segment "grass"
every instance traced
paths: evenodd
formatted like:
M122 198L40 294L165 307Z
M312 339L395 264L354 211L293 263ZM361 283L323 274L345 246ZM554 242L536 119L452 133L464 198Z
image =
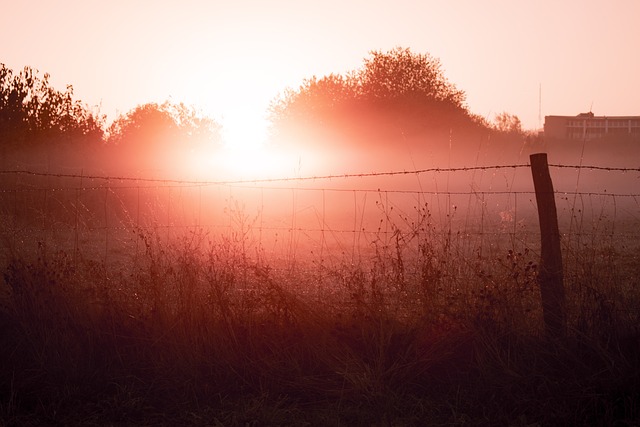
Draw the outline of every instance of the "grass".
M32 253L7 246L4 279L7 291L0 313L0 419L3 425L437 425L637 425L640 421L640 337L637 258L606 239L565 243L565 284L568 301L568 339L552 342L544 338L535 251L513 239L472 240L431 225L428 211L410 228L386 224L391 232L370 240L368 255L356 261L348 255L330 262L316 255L293 262L271 257L250 238L244 221L239 232L214 237L198 229L173 240L150 229L141 229L118 251L118 263L106 263L102 242L95 257L68 244L40 243Z

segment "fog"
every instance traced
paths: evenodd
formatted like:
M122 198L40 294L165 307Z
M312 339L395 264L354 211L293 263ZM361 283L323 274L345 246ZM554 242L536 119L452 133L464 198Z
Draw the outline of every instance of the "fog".
M8 247L33 244L32 240L54 240L61 250L85 248L111 260L131 250L141 250L140 232L170 239L203 230L211 239L227 238L274 257L290 261L297 259L365 259L377 248L394 246L400 237L408 241L415 235L443 241L454 235L470 247L482 247L506 238L523 245L537 245L537 209L529 161L530 154L546 151L555 190L561 233L572 233L579 227L582 231L621 232L640 217L637 171L612 171L605 168L632 168L638 156L638 144L625 141L575 143L534 140L520 136L450 131L438 134L420 134L394 140L361 141L357 143L333 136L330 141L317 137L295 147L273 144L269 149L283 153L277 167L253 173L248 179L224 172L225 159L211 150L210 170L196 171L191 160L194 154L176 149L157 153L121 152L105 147L28 150L17 151L3 157L3 169L26 172L3 175L1 197L3 244ZM599 169L562 168L556 165L603 167Z

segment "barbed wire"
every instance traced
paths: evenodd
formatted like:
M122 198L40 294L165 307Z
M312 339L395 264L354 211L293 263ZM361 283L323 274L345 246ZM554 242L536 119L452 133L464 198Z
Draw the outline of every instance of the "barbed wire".
M408 175L417 175L431 172L436 173L459 172L485 170L531 168L530 164L514 164L510 165L498 165L455 167L443 168L439 167L410 170L374 172L316 175L297 177L283 177L228 180L191 180L148 178L140 177L95 175L43 172L24 170L0 170L0 175L7 175L11 174L63 178L75 178L111 181L128 181L201 186L216 185L234 185L268 183L311 181L389 176ZM640 172L640 168L612 167L585 165L575 165L549 164L549 167L570 169L611 171L622 172Z
M250 179L226 180L189 180L167 179L133 177L117 176L85 175L57 173L28 171L29 170L9 171L0 171L0 174L17 174L48 177L69 178L98 179L110 181L130 181L164 183L174 183L200 185L220 185L262 183L325 180L369 177L382 176L409 175L420 174L430 172L453 172L494 169L511 169L529 167L529 165L523 164L515 165L502 165L447 168L430 168L414 170L358 173L332 174L297 177L260 178Z
M483 190L461 191L431 190L408 190L361 188L338 188L316 187L270 187L254 186L250 187L242 186L237 189L259 189L279 191L320 191L350 193L380 193L414 195L452 196L491 195L535 195L535 191L501 190ZM108 189L117 190L172 188L184 188L179 185L173 185L171 186L156 186L150 187L130 186L116 187L94 186L70 187L38 187L20 188L0 189L0 194L5 193L12 193L16 192L20 193L40 191L46 190L55 192L70 191L91 191ZM640 197L640 193L627 193L599 192L587 191L583 192L577 191L555 191L556 195L577 196L585 196L594 197L598 196L607 197Z
M256 206L251 205L251 220L252 238L261 244L275 235L272 248L283 253L296 252L301 239L325 252L325 256L336 251L359 253L369 234L391 239L399 232L424 233L450 240L452 228L463 239L506 236L526 244L526 239L517 236L537 234L536 228L529 228L527 216L535 213L532 185L514 187L513 180L505 187L490 185L497 189L479 190L474 184L450 191L431 187L413 190L416 184L397 189L388 188L393 180L345 181L351 178L406 176L430 173L461 173L470 171L530 169L530 164L510 164L466 167L432 168L396 171L235 180L186 180L44 172L25 170L0 170L0 176L23 175L40 177L65 178L70 180L22 179L4 179L0 189L0 211L5 229L1 230L13 244L31 231L71 230L73 248L83 247L82 232L103 232L105 260L113 256L110 242L123 238L118 231L134 236L130 230L138 228L166 232L167 239L174 230L239 230L246 232L242 217L244 206L233 208L236 192L252 194L254 190L322 192L321 199L306 199L297 193L283 203L279 198L277 209L266 208L261 194L257 191ZM577 230L570 230L568 235L596 239L637 239L636 228L640 195L599 191L580 192L576 191L556 191L556 197L569 200L574 196L581 200L591 197L586 204L598 205L600 210L576 209L559 205L558 214L562 220L578 215L587 222L595 215L613 220L610 229L592 222ZM549 168L581 169L620 172L640 172L640 168L550 164ZM325 211L325 192L342 192L327 198L326 202L346 199L343 193L352 193L353 208L332 206ZM97 190L104 194L82 200L82 191ZM223 214L208 216L212 206L223 207ZM172 198L173 188L184 189L185 197ZM425 225L434 229L420 228L421 217L431 218L433 213L433 220ZM385 229L376 220L381 218L395 225ZM158 200L148 200L146 191L158 195ZM43 191L42 197L37 193L23 195L19 193ZM298 181L307 181L311 183L297 186ZM383 188L371 188L384 181ZM215 203L202 200L210 196ZM375 202L365 193L374 194ZM509 172L492 174L508 176ZM457 208L463 209L462 213L455 214ZM327 180L346 180L331 183ZM165 193L156 189L169 189Z
M606 167L601 166L581 165L570 165L554 164L550 164L547 166L557 168L580 169L598 170L607 171L630 172L640 172L640 168Z

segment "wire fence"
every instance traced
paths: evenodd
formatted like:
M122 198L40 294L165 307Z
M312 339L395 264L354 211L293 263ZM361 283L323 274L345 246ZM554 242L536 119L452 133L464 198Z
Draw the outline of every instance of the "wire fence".
M108 262L118 262L145 249L144 238L148 236L169 241L197 234L210 239L226 239L242 245L244 249L259 252L291 263L309 256L324 262L362 262L378 250L399 247L417 253L425 240L457 248L461 257L491 256L507 247L515 251L536 248L540 237L530 164L514 164L451 168L430 168L414 170L240 180L189 180L155 179L30 171L0 171L0 233L4 256L20 251L35 251L43 247L51 247L81 256L93 256ZM560 229L565 248L605 244L614 249L636 254L640 246L640 197L639 189L640 168L628 168L551 164Z

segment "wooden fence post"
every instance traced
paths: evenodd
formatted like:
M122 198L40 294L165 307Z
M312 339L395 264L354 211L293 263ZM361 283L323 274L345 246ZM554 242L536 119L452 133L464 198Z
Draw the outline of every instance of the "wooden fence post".
M541 294L545 331L548 338L563 338L566 333L566 308L565 293L563 281L563 269L559 230L553 185L549 171L546 153L537 153L530 156L531 167L537 203L541 234L541 259L538 278Z

